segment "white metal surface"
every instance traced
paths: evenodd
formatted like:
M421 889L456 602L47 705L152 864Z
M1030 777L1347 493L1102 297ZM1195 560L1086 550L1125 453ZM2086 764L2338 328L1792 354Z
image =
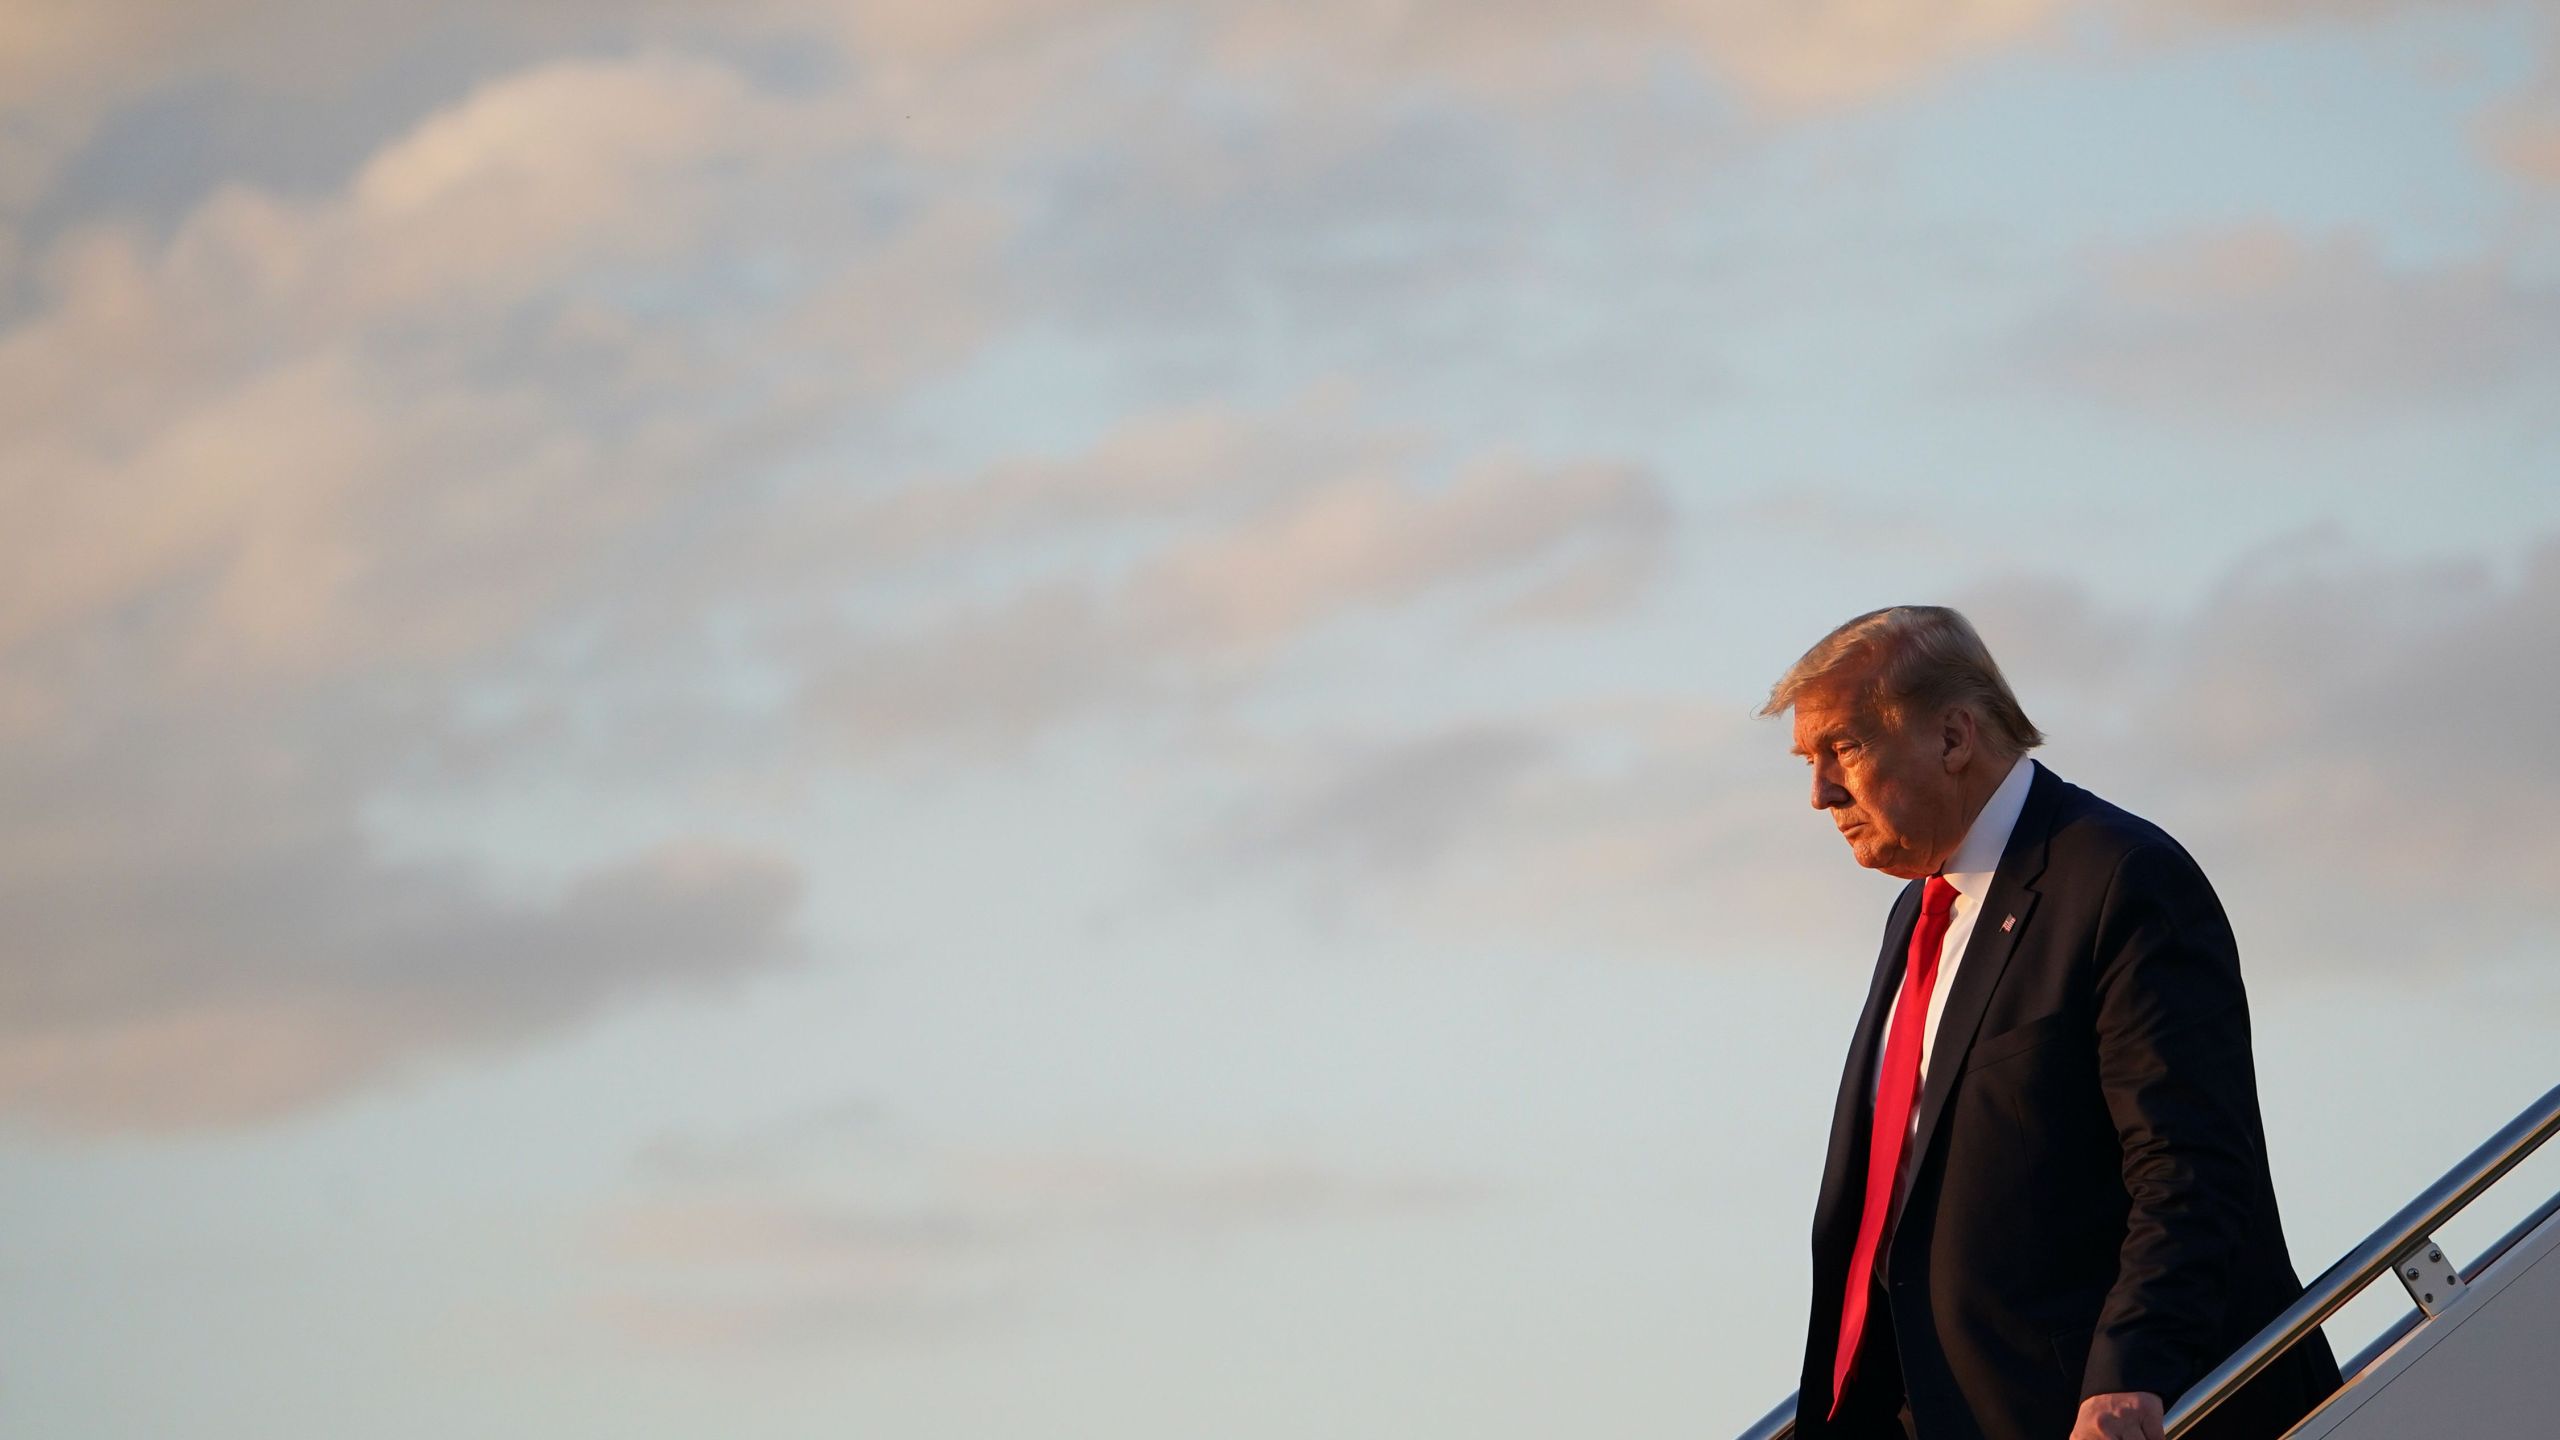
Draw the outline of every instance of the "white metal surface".
M2453 1440L2560 1436L2560 1292L2560 1215L2553 1215L2447 1300L2440 1312L2424 1319L2289 1434L2288 1440Z

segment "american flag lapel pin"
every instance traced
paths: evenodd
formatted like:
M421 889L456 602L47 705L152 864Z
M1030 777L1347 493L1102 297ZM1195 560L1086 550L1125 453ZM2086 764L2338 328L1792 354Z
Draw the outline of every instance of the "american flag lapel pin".
M2017 917L2014 913L2005 917L2000 928L2004 934L2013 931L2017 922Z

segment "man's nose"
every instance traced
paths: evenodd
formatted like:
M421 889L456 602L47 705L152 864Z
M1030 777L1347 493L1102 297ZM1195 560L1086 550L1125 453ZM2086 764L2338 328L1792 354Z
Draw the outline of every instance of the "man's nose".
M1850 797L1846 789L1817 770L1812 776L1811 805L1819 811L1848 805Z

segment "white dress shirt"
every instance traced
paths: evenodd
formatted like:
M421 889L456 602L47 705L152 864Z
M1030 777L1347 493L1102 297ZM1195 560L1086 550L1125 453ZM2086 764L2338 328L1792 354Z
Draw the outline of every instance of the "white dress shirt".
M2008 840L2022 810L2033 779L2034 764L2022 754L1986 802L1941 873L1957 892L1944 940L1923 1029L1919 1077L1924 1083L1945 1003ZM1880 1085L1885 1047L1903 997L1899 985L1877 1042L1875 1071ZM1914 1103L1909 1121L1915 1134L1920 1108Z

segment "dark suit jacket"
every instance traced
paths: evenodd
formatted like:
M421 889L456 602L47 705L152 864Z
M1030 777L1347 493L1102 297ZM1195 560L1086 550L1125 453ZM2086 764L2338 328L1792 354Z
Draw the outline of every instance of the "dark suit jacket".
M1920 1099L1909 1190L1880 1267L1912 1416L1924 1440L2067 1440L2082 1397L2147 1389L2172 1402L2299 1296L2270 1180L2235 940L2212 888L2189 854L2160 829L2038 766L1947 996ZM1900 980L1923 886L1912 881L1895 906L1840 1089L1813 1230L1813 1295L1797 1430L1807 1440L1900 1434L1887 1417L1847 1413L1826 1423L1844 1284L1860 1218L1878 1037ZM2326 1341L2315 1334L2193 1432L2233 1440L2277 1436L2339 1383Z

